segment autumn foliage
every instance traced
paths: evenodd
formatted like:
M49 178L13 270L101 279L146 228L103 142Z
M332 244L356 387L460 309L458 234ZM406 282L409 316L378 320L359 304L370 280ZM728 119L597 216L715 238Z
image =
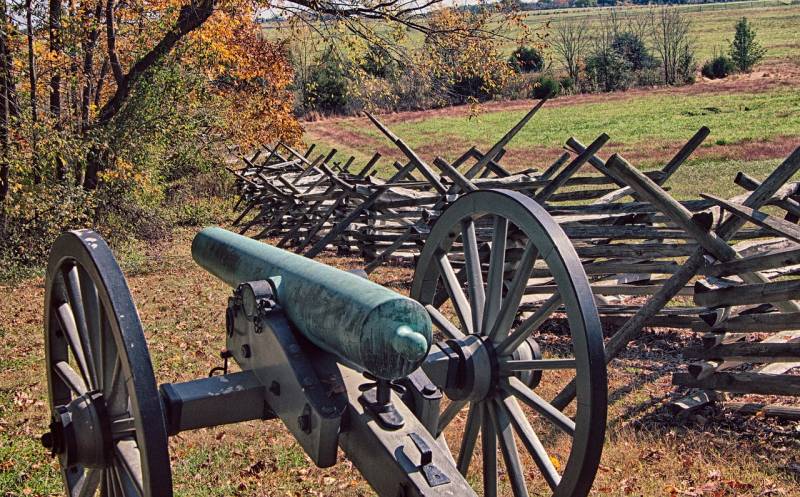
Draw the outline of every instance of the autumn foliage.
M255 21L258 4L234 0L184 2L180 0L89 0L62 4L57 1L28 3L20 9L4 1L2 23L5 27L0 46L0 89L0 183L0 257L24 265L42 260L46 247L58 231L71 227L94 226L120 239L130 235L161 236L170 216L159 210L189 178L216 173L231 146L248 148L278 139L296 143L302 131L292 113L291 96L288 89L293 77L284 41L265 39Z

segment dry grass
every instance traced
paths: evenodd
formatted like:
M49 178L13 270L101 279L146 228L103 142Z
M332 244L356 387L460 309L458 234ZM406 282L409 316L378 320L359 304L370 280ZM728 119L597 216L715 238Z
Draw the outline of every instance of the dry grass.
M651 332L610 368L610 417L606 446L593 495L627 496L688 495L729 496L800 495L797 477L800 428L757 418L745 421L708 413L701 417L677 422L664 414L662 404L671 397L670 374L677 366L677 350L688 338L665 329ZM170 441L176 494L196 496L254 495L369 495L373 494L347 460L325 470L313 467L279 421L254 422L184 433ZM123 263L144 324L158 382L182 381L204 376L211 367L218 365L217 351L224 346L224 310L229 289L193 264L189 252L192 231L183 231L162 246L136 247L125 252ZM42 309L43 291L41 278L10 286L0 286L0 358L0 496L33 495L58 495L61 489L55 466L37 440L47 425L46 388L43 367ZM404 293L409 289L410 269L384 267L375 273L374 279ZM329 257L324 261L342 267L359 267L358 260ZM457 433L465 418L466 412L456 419L452 433ZM459 445L453 437L451 447Z

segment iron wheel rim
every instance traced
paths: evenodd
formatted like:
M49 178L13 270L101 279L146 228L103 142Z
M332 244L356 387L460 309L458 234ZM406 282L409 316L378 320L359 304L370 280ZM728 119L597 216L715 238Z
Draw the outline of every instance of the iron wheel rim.
M573 442L557 486L551 488L555 496L578 496L588 494L598 467L604 441L606 419L607 383L601 325L589 283L576 252L563 230L541 206L529 197L509 190L479 190L462 196L444 212L433 226L418 260L410 296L429 308L434 303L442 274L450 271L437 262L444 252L445 259L460 234L463 246L469 245L469 223L475 229L475 221L486 216L493 216L492 243L500 246L495 233L512 225L521 230L535 247L539 257L545 261L559 290L568 319L576 368L577 397ZM479 416L481 445L497 452L497 432L492 443L492 426L486 424L487 413L495 427L516 419L507 417L509 406L497 408L498 402L508 402L509 390L501 378L489 401L469 402L467 425L461 444L470 439L474 449L478 434L467 434L475 416ZM490 259L486 277L480 261L481 284L488 279L484 292L484 303L479 305L486 311L491 305L494 317L482 318L480 329L465 330L486 335L491 333L486 324L498 319L497 298L489 289L493 277L491 273L493 264ZM463 266L468 274L465 278L470 311L475 307L470 282L478 277L469 274L470 259L465 248ZM501 450L508 471L510 453L506 454L508 447L500 440ZM465 312L457 312L460 331L464 332L466 319L460 319ZM527 487L523 490L511 484L516 495L527 495ZM464 474L469 467L461 468L461 458L456 454L459 466ZM477 329L477 316L472 315L472 326ZM513 434L520 440L520 431L514 426ZM484 474L484 486L493 484ZM492 490L484 491L485 495L493 495ZM487 465L485 461L481 469L485 472ZM474 251L473 260L480 259ZM486 304L491 298L496 304ZM454 415L444 411L443 416Z
M123 274L110 249L101 236L90 230L77 230L61 234L51 249L46 276L45 309L45 338L48 396L51 412L55 415L60 407L81 396L81 388L89 394L99 393L108 404L108 422L111 444L102 463L88 467L81 464L68 465L64 455L59 455L60 471L68 495L140 495L150 497L172 496L172 480L163 410L139 316Z

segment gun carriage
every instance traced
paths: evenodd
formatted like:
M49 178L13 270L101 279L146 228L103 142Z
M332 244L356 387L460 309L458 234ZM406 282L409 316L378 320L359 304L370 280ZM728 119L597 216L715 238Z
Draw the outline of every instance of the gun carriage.
M606 375L600 323L590 287L577 254L560 226L532 199L514 191L486 189L464 194L439 215L421 251L409 299L369 281L365 275L342 271L219 228L204 229L193 241L192 254L197 263L235 289L227 304L225 365L208 378L157 386L142 327L124 277L107 245L94 231L65 232L53 246L47 271L45 313L47 371L52 422L42 441L57 456L68 495L159 496L173 494L167 438L186 430L259 419L279 418L316 466L334 465L339 447L379 495L528 495L529 490L559 496L588 495L603 447L606 416ZM531 312L523 312L523 299L533 267L554 290ZM546 400L572 381L576 387L576 401L560 410ZM228 371L227 359L235 361L241 371Z

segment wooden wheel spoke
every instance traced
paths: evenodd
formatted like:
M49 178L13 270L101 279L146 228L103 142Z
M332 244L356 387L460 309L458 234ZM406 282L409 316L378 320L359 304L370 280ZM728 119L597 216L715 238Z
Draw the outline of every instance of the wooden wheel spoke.
M483 322L483 317L485 301L485 292L480 257L478 251L478 247L474 222L470 217L461 223L462 234L462 241L465 260L465 269L467 277L468 289L473 331L478 334L481 334Z
M462 339L466 336L432 305L424 305L430 317L433 324L450 339Z
M499 439L501 451L502 452L512 489L515 497L527 497L528 494L525 482L524 471L519 455L513 433L513 428L506 412L502 404L498 403L491 406L489 411Z
M521 381L514 376L510 376L507 383L501 385L504 390L517 398L569 435L574 437L575 431L575 422L555 407L540 397Z
M80 267L78 271L80 284L80 291L82 302L82 306L87 325L87 337L88 341L87 346L91 353L87 359L92 362L93 368L95 374L96 388L102 388L101 382L102 368L102 354L101 350L102 344L102 330L101 325L104 314L102 312L97 289L86 270Z
M495 497L497 494L497 442L495 430L490 418L489 409L489 403L486 402L481 405L483 410L482 417L482 426L481 430L482 452L483 485L485 497Z
M504 396L502 403L511 419L511 421L521 440L532 457L551 489L555 489L559 484L561 478L554 466L553 463L541 442L514 398L510 396Z
M503 374L509 374L516 371L545 370L553 370L576 369L577 363L574 358L560 358L556 359L544 359L522 360L516 360L510 359L500 363L500 372Z
M496 216L494 221L490 257L489 268L487 276L487 293L482 328L484 330L488 330L490 325L495 322L501 306L504 275L505 255L508 226L508 221L505 217Z
M477 403L472 403L469 408L464 434L458 456L457 467L460 473L466 477L472 459L481 425L482 415L482 405Z
M59 377L70 389L73 392L78 396L83 395L88 392L86 385L83 380L72 368L66 361L58 361L53 367L54 370Z
M122 471L118 475L125 490L126 495L130 495L130 490L134 490L136 495L143 495L143 481L140 454L136 441L132 439L123 439L115 442L114 451L115 462Z
M463 400L455 400L450 403L440 416L437 431L437 436L444 430L467 403L467 401Z
M63 303L57 307L56 311L60 327L66 338L84 381L91 386L92 383L92 377L90 373L73 313L71 307L68 303Z
M446 254L442 252L436 255L436 262L446 290L450 298L456 314L463 329L469 334L473 332L471 320L471 312L470 305L462 289L457 276Z
M81 284L78 266L74 264L71 268L63 270L63 277L67 295L82 348L89 374L89 382L93 388L97 386L97 379L89 329L86 310L84 307L84 301L81 289Z
M114 438L121 438L133 436L135 432L135 419L129 416L124 416L111 421L111 433Z
M110 488L113 496L125 496L124 491L119 473L119 469L114 465L108 470L109 476Z
M510 354L520 346L530 335L534 331L540 327L561 304L562 300L560 293L557 292L547 299L532 315L525 319L515 331L507 336L496 349L499 355Z
M100 497L111 497L114 495L113 490L113 484L111 478L112 468L108 468L103 471L103 478L101 482L100 493Z
M110 415L114 416L118 416L127 411L128 396L122 372L122 366L121 361L117 357L109 382L104 390L104 394Z
M111 334L110 323L107 319L103 319L101 323L102 330L101 334L103 338L101 344L102 362L102 369L100 375L102 383L101 389L108 399L114 388L116 379L115 371L120 365L120 361L114 340ZM120 373L117 370L117 375Z
M87 468L86 470L76 484L70 491L70 497L90 497L94 495L100 483L103 474L103 470L95 468Z
M530 269L533 265L538 254L538 248L529 240L521 257L517 269L510 285L506 296L502 303L498 316L494 322L489 333L489 338L495 342L503 340L506 336L512 325L515 318L530 275Z

